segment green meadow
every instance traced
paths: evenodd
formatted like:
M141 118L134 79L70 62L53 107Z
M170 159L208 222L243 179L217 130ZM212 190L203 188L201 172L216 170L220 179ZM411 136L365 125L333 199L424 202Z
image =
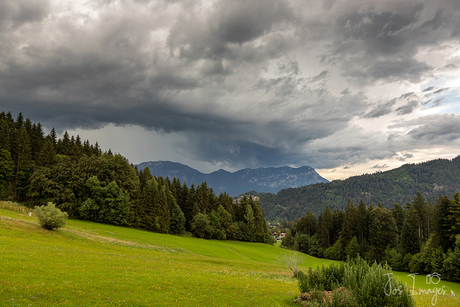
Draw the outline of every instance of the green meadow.
M291 272L281 259L289 251L266 244L209 240L160 234L133 229L73 220L67 220L67 226L56 231L48 231L41 228L35 216L28 216L27 209L5 202L0 202L0 306L268 306L295 306L291 300L299 295L298 285ZM302 254L302 268L333 264L333 261L318 259ZM438 294L437 306L460 306L460 299ZM431 306L432 294L415 295L418 306ZM446 286L460 296L460 284L441 282L435 286ZM416 287L431 289L433 285L425 284L425 276L416 276ZM405 273L395 272L395 277L411 284L413 279Z

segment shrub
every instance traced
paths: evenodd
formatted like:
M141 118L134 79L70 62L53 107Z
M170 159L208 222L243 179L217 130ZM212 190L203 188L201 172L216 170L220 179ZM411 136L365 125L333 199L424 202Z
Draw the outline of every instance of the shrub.
M408 290L403 284L395 280L388 266L384 267L375 263L370 267L365 260L358 256L357 258L339 266L319 267L314 271L310 268L307 275L299 271L299 287L301 292L324 291L332 291L332 293L338 292L332 301L327 303L323 301L324 305L331 306L415 306L415 303ZM317 305L323 305L321 302Z
M421 253L417 253L413 255L409 264L409 272L414 273L423 273L423 266L422 255Z
M299 271L299 265L301 264L302 260L301 255L297 252L291 252L284 254L281 259L281 262L288 266L289 268L292 272L294 276L294 277L298 277Z
M45 229L49 230L53 230L65 226L68 215L66 212L62 212L59 208L56 208L54 203L48 202L47 206L35 206L34 211L37 216L39 220L40 225Z

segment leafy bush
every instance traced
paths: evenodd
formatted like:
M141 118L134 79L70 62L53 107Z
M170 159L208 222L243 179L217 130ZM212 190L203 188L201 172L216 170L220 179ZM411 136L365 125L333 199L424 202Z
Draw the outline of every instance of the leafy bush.
M65 226L68 215L66 212L62 212L59 208L56 208L54 203L48 202L47 206L35 206L34 211L37 216L39 220L40 225L45 229L49 230L53 230Z
M332 291L333 298L329 300L320 300L314 303L318 306L415 306L415 303L408 290L402 283L396 281L393 277L391 270L388 266L383 267L375 262L371 267L365 260L358 256L357 258L339 266L319 267L315 270L309 269L308 274L300 272L298 277L300 292L306 292L325 291L324 295L328 295L328 291ZM308 294L300 297L309 297Z

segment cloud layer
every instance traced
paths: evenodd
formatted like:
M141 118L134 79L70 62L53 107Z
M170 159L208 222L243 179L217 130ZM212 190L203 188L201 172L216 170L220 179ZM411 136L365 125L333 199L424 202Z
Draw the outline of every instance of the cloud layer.
M263 0L241 1L140 1L96 1L8 0L0 3L0 99L4 110L23 113L49 127L54 126L61 131L67 129L102 129L109 124L140 126L155 133L180 134L185 139L169 148L191 159L234 168L289 165L310 165L316 168L348 167L364 161L373 161L373 166L386 166L380 159L412 160L411 151L426 150L433 146L460 145L460 118L458 114L460 58L460 4L457 0L421 1L313 1Z

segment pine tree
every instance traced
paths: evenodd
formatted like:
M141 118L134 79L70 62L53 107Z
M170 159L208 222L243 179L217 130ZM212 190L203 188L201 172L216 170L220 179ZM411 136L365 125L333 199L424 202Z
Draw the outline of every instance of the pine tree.
M420 239L418 235L419 220L418 215L416 211L409 202L406 206L406 212L402 230L401 246L402 248L403 254L409 254L414 255L420 251Z
M385 249L389 246L390 248L394 246L395 238L395 222L393 218L391 213L387 210L378 206L370 211L369 236L370 250L371 254L370 255L371 261L381 261L383 258Z
M21 128L19 132L19 136L17 150L18 160L17 158L15 180L16 197L20 200L24 200L26 196L29 183L30 183L30 177L33 171L33 163L31 159L31 150L29 137L27 133L25 128Z
M399 246L401 242L402 229L403 227L405 214L403 209L399 204L395 203L394 206L391 211L392 211L393 217L395 221L396 239L396 246Z
M331 211L327 205L322 215L320 230L322 245L323 248L327 248L331 245L333 228L333 215Z
M4 199L10 195L10 184L14 174L14 164L10 154L7 150L3 149L0 149L0 200Z
M415 197L413 201L413 207L415 211L417 216L418 228L418 238L419 236L421 242L424 242L428 234L427 231L427 216L426 218L427 207L426 202L422 195L418 192Z
M358 219L357 223L358 243L361 244L366 239L368 239L368 230L369 218L369 214L363 201L360 201L357 208L357 215Z
M342 232L341 234L345 245L348 245L352 238L357 235L357 229L358 219L356 210L351 200L348 200L347 206L345 210L344 223L343 221L342 228Z
M440 195L437 201L436 207L435 230L436 234L435 235L435 240L436 244L442 247L445 254L448 249L453 247L453 240L450 238L452 225L452 220L450 217L450 207L451 203L446 195L443 197Z
M57 145L57 134L54 127L53 127L50 132L49 136L53 144L53 147L56 147Z
M175 201L173 201L171 211L171 218L169 226L169 233L176 234L181 234L185 232L185 222L186 222L184 214L178 205Z
M453 242L454 241L456 236L460 234L460 201L459 194L457 191L453 197L450 203L449 210L449 216L450 224L452 225L450 231L450 238Z
M41 150L38 156L37 163L38 166L50 167L52 164L56 153L55 152L52 142L49 138L45 139L45 140Z
M0 120L0 149L8 150L10 147L9 137L10 135L10 130L7 121L2 118Z

